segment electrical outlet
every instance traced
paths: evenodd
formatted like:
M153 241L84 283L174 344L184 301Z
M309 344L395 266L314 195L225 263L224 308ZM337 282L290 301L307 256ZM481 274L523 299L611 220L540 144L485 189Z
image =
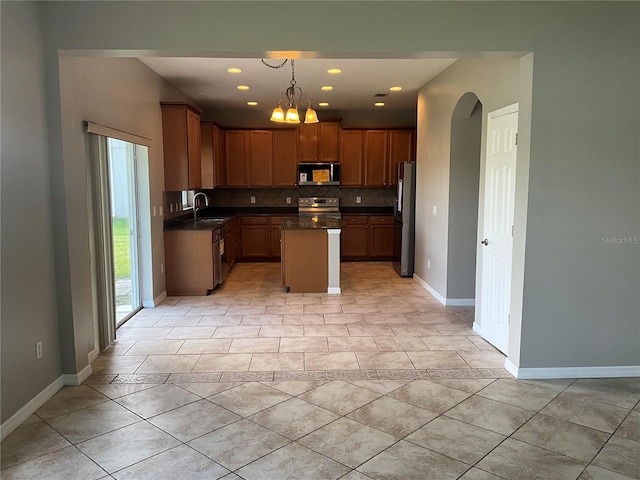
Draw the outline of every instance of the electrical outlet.
M432 210L432 215L435 216L436 216L437 212L437 210L436 205L433 205Z
M251 204L255 204L256 202L256 198L255 196L251 196L250 198L250 202Z
M430 269L430 259L428 259L427 264L427 268Z
M159 208L159 212L160 216L163 216L163 206L160 206Z
M160 265L160 270L161 274L164 274L164 265L162 262Z
M153 215L155 218L156 214L157 210L156 211L156 206L153 206Z
M41 359L43 355L42 342L43 341L38 341L36 344L36 359Z
M173 213L173 204L170 204L170 213ZM154 209L155 211L155 206Z
M361 196L356 196L356 203L359 204L360 204L362 200Z
M291 204L291 197L286 197L286 204Z

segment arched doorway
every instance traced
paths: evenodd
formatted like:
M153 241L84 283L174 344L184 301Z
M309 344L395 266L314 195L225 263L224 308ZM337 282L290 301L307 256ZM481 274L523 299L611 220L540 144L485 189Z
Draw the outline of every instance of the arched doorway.
M467 92L460 98L453 112L451 122L449 189L449 209L447 267L447 304L454 306L475 306L475 291L478 211L482 126L482 105L475 93Z

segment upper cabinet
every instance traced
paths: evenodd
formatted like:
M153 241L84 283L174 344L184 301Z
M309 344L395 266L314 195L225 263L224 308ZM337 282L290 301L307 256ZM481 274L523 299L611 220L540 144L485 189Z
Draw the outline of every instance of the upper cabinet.
M364 163L365 167L364 179L366 187L382 187L387 186L388 180L388 130L367 130L365 133L365 159Z
M363 186L364 146L364 130L341 130L340 150L341 174L341 185L346 187L353 186Z
M337 162L339 159L339 142L340 122L320 122L313 124L300 123L299 128L300 158L300 162L304 163L309 162Z
M400 130L389 130L389 160L388 185L397 185L397 166L399 163L413 161L415 160L415 144L414 140L415 134L414 130L410 129L404 129Z
M226 130L225 135L225 153L226 187L267 187L273 185L273 141L272 132L267 130Z
M161 102L162 118L164 163L165 191L178 191L198 189L202 187L201 167L201 138L200 121L201 111L191 104Z
M201 155L202 189L210 189L220 187L224 187L226 183L224 141L224 133L222 129L213 123L201 123Z
M292 187L297 185L297 167L299 155L298 150L299 141L298 140L298 131L294 129L273 130L273 164L274 168L273 175L273 186L280 187Z
M401 162L414 160L414 133L413 129L383 130L356 130L347 129L341 131L340 159L341 163L341 185L347 187L354 186L381 187L394 186L397 181L396 165Z

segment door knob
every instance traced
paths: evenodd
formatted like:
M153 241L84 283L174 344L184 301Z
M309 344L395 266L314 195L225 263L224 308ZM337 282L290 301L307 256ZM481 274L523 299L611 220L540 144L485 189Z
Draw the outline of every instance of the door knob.
M480 242L482 244L486 246L488 246L489 242L488 239L484 239L484 240Z

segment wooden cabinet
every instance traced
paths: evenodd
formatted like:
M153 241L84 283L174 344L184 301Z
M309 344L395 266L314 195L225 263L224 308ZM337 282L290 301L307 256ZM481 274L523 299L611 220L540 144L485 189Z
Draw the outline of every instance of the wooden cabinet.
M415 153L414 130L410 129L404 129L402 130L389 130L388 138L389 144L389 169L387 177L388 179L387 184L392 186L397 184L397 164L403 162L415 161Z
M364 185L370 187L382 187L387 186L388 164L388 130L367 130L365 133L365 162Z
M341 165L341 185L346 187L353 186L363 186L363 180L364 146L364 130L342 130L340 143L341 147L340 159Z
M277 259L281 258L281 232L280 228L284 220L288 218L298 218L295 216L271 216L269 219L269 258L278 260Z
M339 122L320 122L313 124L300 124L299 129L300 162L337 162L339 159L339 136L340 126Z
M273 151L272 132L265 130L252 130L250 133L250 139L248 169L248 177L246 184L252 187L268 187L273 185Z
M227 267L227 271L230 271L237 261L237 260L241 258L241 234L240 221L238 217L236 217L229 221L223 228L224 251L223 258L223 262L225 262Z
M165 183L165 191L180 191L197 189L201 188L202 183L201 172L201 158L200 119L201 111L191 104L162 102L161 107L162 113L163 147Z
M227 187L243 187L247 186L246 177L247 179L247 167L246 165L250 147L250 132L245 130L227 130L225 133L225 152L226 184Z
M297 130L277 130L273 131L273 186L280 187L291 187L297 185L297 167L299 155L298 150L298 134Z
M343 258L364 258L368 256L368 217L365 215L344 215L342 219L344 223L341 235L341 253Z
M201 167L202 177L201 188L206 189L210 189L225 186L226 181L225 174L224 139L224 133L222 129L213 123L206 122L201 124L200 128L201 132Z
M171 296L186 295L206 295L208 291L215 288L214 281L213 234L211 230L177 230L164 232L166 287L167 294Z
M241 218L242 258L267 258L269 255L269 242L268 238L269 234L269 217L265 216L247 216Z
M369 256L374 258L385 257L391 258L393 254L393 238L394 220L393 216L369 216Z
M342 232L342 258L348 260L391 259L393 252L393 233L394 221L393 216L368 215L343 215L344 224Z

